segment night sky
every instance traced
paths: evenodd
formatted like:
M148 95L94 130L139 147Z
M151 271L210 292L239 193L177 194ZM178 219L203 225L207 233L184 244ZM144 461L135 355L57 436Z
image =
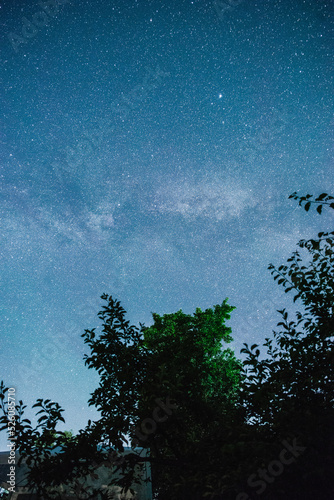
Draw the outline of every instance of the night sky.
M291 296L278 287L267 269L269 263L282 265L295 249L298 240L332 229L333 215L326 211L320 216L313 210L307 213L288 197L294 190L301 194L334 193L332 150L332 53L333 3L321 0L231 0L229 8L223 1L199 0L63 0L55 1L5 0L0 1L1 42L0 149L1 199L1 331L0 376L29 407L40 397L53 399L65 407L65 428L76 431L98 415L86 402L98 383L98 375L85 367L82 357L87 350L80 336L86 328L98 327L102 292L120 300L133 324L151 324L151 313L192 312L219 304L226 298L235 307L230 322L237 357L243 343L262 343L281 318L275 310L285 307L295 310ZM5 449L5 434L0 447Z

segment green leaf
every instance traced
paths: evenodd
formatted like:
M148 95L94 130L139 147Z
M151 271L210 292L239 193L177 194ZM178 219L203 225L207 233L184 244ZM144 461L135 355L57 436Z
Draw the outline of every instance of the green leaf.
M319 207L318 205L316 209L319 214L323 213L322 212L322 205L319 205Z
M311 202L307 202L304 207L305 211L308 211L311 205Z

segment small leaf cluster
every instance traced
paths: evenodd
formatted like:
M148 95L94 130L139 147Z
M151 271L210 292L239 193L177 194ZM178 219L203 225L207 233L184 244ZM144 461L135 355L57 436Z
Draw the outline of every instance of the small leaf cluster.
M316 209L319 214L323 213L322 212L323 205L329 205L330 208L334 209L334 202L330 201L334 199L334 197L327 194L328 193L323 193L313 200L313 195L308 194L304 196L298 196L297 192L293 192L289 197L289 199L294 199L299 201L299 206L302 206L304 203L304 208L307 212L309 210L312 204L318 204Z

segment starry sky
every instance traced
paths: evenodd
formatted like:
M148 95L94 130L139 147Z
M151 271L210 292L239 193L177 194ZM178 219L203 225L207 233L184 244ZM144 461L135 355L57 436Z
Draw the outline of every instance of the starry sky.
M1 43L0 148L1 201L1 311L0 378L16 390L16 396L30 406L40 397L56 400L65 408L65 428L76 431L98 415L86 402L99 381L97 375L84 366L85 345L80 336L86 328L98 327L102 292L120 300L132 324L151 324L151 313L171 313L180 309L189 314L222 302L226 297L235 308L230 321L237 356L243 343L262 343L279 321L278 308L295 309L291 296L278 287L267 269L269 263L284 264L301 238L315 237L318 231L331 230L332 214L307 213L288 197L294 190L302 194L334 193L331 126L333 102L332 57L333 3L323 0L167 0L41 0L0 0ZM6 436L1 437L0 447L5 450Z

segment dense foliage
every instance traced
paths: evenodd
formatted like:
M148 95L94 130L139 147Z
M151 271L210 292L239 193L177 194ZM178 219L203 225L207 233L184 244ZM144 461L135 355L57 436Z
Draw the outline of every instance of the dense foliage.
M116 483L127 488L133 483L135 470L147 460L151 465L154 495L158 499L180 500L208 498L242 500L261 498L270 500L323 499L331 498L334 492L331 475L334 466L333 453L333 388L334 353L333 344L334 322L333 310L334 294L334 232L319 233L317 239L301 240L286 265L268 267L276 281L300 303L303 309L291 320L286 310L281 310L280 330L264 342L264 355L258 345L243 346L244 361L236 360L233 351L222 345L231 341L231 330L225 324L234 308L226 301L205 311L198 310L191 316L180 311L162 316L153 313L153 326L138 328L130 325L119 302L108 295L101 296L105 303L99 315L103 325L100 330L86 330L82 336L90 351L85 357L85 364L100 374L100 385L92 394L89 403L99 410L101 417L74 436L55 430L63 411L58 404L48 400L38 400L36 404L41 415L35 429L24 416L25 405L20 401L16 409L16 446L30 467L29 483L46 498L63 498L65 490L82 499L108 498L107 493L94 486L94 473L101 464L121 474ZM296 199L307 212L314 203L320 215L323 206L334 209L333 197L325 193L314 199L311 195L300 197L295 192L289 197ZM8 429L9 413L5 395L8 389L0 383L1 430ZM132 445L132 452L121 459L118 454L128 442ZM92 480L87 488L87 476ZM146 448L145 456L139 451Z

